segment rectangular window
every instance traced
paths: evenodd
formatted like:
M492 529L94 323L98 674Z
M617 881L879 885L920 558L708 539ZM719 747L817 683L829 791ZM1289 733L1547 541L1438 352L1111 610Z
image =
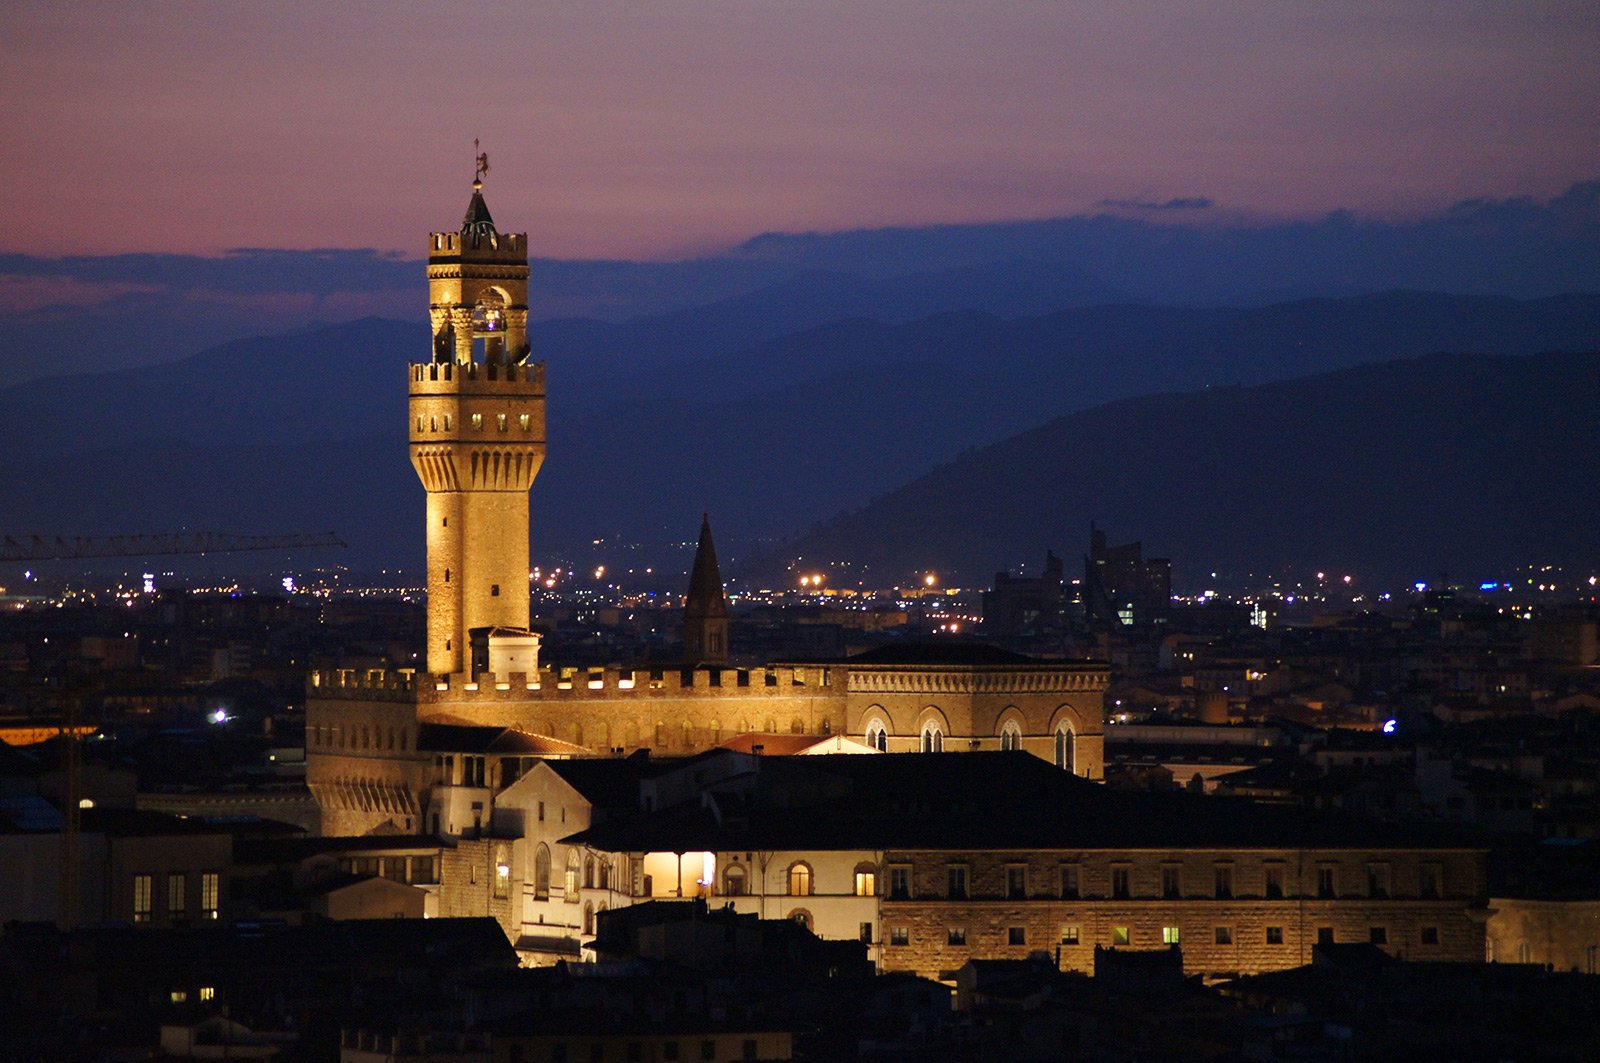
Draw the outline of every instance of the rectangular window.
M1267 865L1265 869L1265 877L1264 894L1267 899L1281 899L1284 895L1284 870L1282 866L1276 865Z
M436 882L434 867L434 858L430 856L416 856L411 859L410 881L415 884L431 884Z
M904 946L909 944L909 932L907 928L903 927L895 927L890 929L889 939L891 945L900 946Z
M1006 870L1007 897L1011 899L1023 899L1027 897L1026 876L1026 865L1009 865Z
M1231 928L1223 926L1214 927L1214 943L1218 945L1231 945L1232 941Z
M510 887L510 867L504 863L500 863L495 866L494 877L493 894L496 899L503 899L509 897ZM576 900L576 890L569 899ZM570 880L572 876L569 871L569 890L571 886Z
M1007 929L1008 945L1015 946L1022 946L1026 944L1026 936L1025 927L1019 926L1012 926Z
M152 876L148 874L134 875L133 884L133 922L142 923L151 921L152 901Z
M703 1061L714 1061L716 1057L715 1044L714 1040L702 1040L700 1048L700 1059Z
M1128 927L1113 927L1111 935L1113 946L1127 946L1130 942L1130 932Z
M201 874L201 900L200 905L202 918L214 920L218 918L219 882L219 874L214 872Z
M500 586L497 584L491 585L490 592L492 597L498 597L500 594Z
M186 914L187 886L186 875L180 873L168 874L167 881L167 908L169 915L175 918L181 918Z
M530 430L531 424L531 415L525 413L519 415L519 426L522 431L526 431Z
M911 895L911 868L907 866L894 866L889 869L890 881L890 888L889 895L891 900L908 900Z
M862 943L870 945L874 939L872 922L868 921L864 921L859 924L859 939Z
M215 996L215 988L210 986L202 986L199 990L198 997L200 1001L205 1002L213 1000Z
M1172 899L1181 897L1179 868L1175 866L1162 866L1161 871L1161 886L1163 898Z
M508 420L506 413L496 414L497 426L497 431L504 433L507 430Z
M968 868L964 865L950 865L947 869L947 898L956 900L968 898Z
M1062 864L1060 870L1060 895L1062 899L1077 899L1080 894L1080 869L1078 864Z
M951 927L947 929L947 944L951 946L964 946L966 943L966 929L963 927Z
M384 857L382 861L382 877L391 881L404 882L406 878L406 858L402 856Z
M1420 940L1422 945L1437 945L1439 941L1438 927L1422 927L1420 934Z
M1369 942L1376 945L1383 945L1387 943L1387 931L1386 927L1369 927Z
M1336 897L1335 874L1336 868L1326 866L1317 868L1317 897L1326 899Z
M875 883L876 879L875 871L857 871L855 875L855 895L859 897L870 897L875 895L876 891Z
M1079 927L1075 925L1064 925L1061 930L1060 939L1060 943L1064 945L1079 945L1080 935Z
M1271 945L1282 945L1284 939L1282 926L1266 926L1265 936L1266 944Z
M1170 945L1175 945L1180 943L1180 929L1176 926L1164 926L1162 929L1162 938L1163 944Z
M1317 944L1331 944L1335 943L1334 931L1332 927L1318 927L1316 933L1316 940Z
M1419 870L1419 895L1424 898L1438 898L1443 896L1442 884L1443 880L1442 866L1437 864L1423 864Z
M1375 898L1387 898L1389 894L1389 867L1385 864L1369 864L1367 870L1368 896Z
M1214 884L1215 888L1214 895L1221 900L1233 897L1233 870L1231 866L1217 866L1214 870Z
M1113 867L1111 871L1111 889L1112 897L1118 899L1126 899L1130 897L1130 869L1126 867Z

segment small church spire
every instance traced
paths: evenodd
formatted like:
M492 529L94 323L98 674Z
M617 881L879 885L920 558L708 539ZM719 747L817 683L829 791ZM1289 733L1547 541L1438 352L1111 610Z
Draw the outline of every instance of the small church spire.
M684 626L685 658L690 663L723 664L727 659L728 609L708 516L703 513L702 524L685 603Z

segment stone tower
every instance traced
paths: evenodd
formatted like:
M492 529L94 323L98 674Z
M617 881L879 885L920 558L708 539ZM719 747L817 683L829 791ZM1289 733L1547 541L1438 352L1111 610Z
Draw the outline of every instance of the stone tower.
M432 674L452 674L473 669L472 643L494 629L526 630L529 620L529 491L545 455L545 392L543 363L529 364L527 337L527 234L499 234L482 195L482 180L477 181L460 231L432 233L427 264L433 349L431 361L410 366L410 457L427 493L426 522L428 608L427 667Z
M685 604L684 623L684 646L686 662L692 664L726 664L728 657L728 610L711 532L708 515L704 515Z

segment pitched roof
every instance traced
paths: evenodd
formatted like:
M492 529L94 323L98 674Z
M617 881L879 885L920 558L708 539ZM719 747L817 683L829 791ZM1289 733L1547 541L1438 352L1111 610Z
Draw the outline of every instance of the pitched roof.
M685 604L685 615L701 617L726 617L728 609L708 517L704 514Z
M1026 753L971 752L939 754L885 754L869 757L762 757L754 792L735 815L718 816L715 810L697 802L591 827L570 839L613 851L922 849L958 851L1049 849L1483 848L1452 831L1369 822L1333 813L1254 804L1236 799L1180 793L1122 792L1079 778Z
M484 235L496 233L495 227L480 188L475 181L473 194L466 212L461 230L464 235Z
M513 728L452 722L454 717L440 716L419 726L416 746L419 751L481 754L488 753L534 756L576 756L590 754L587 748L547 736L539 735Z

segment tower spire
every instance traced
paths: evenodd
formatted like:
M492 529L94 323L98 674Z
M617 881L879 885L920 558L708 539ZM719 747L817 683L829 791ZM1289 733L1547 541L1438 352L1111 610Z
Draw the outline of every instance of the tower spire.
M728 609L708 516L704 514L685 603L684 626L685 657L688 663L723 664L727 659Z

